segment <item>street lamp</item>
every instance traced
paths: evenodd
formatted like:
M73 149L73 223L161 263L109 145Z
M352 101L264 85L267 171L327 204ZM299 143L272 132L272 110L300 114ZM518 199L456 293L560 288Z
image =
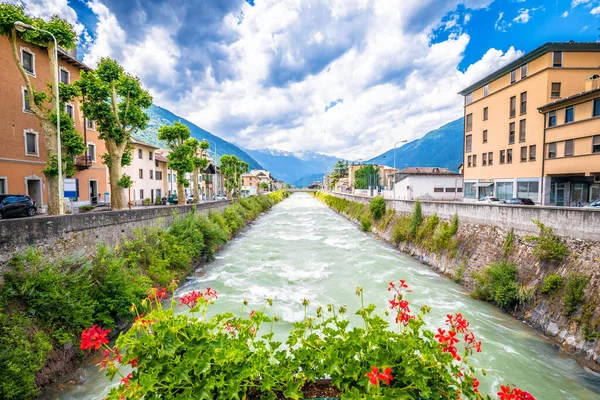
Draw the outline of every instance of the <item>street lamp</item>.
M396 151L396 146L401 143L407 143L407 140L403 140L401 141L395 142L393 151L394 155L394 183L393 187L394 193L394 199L395 197L395 191L396 175L397 171L396 170L396 154L395 149Z
M50 32L33 26L17 20L14 24L16 30L20 32L24 32L28 30L34 30L48 34L53 38L55 46L54 51L55 74L54 79L54 93L56 102L57 136L57 154L58 174L59 208L59 215L64 214L63 193L62 168L61 142L60 129L60 112L59 89L59 82L58 49L56 37Z

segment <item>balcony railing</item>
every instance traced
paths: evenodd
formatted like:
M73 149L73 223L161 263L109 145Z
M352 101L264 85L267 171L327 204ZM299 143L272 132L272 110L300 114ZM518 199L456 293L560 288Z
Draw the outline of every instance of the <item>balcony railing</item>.
M93 157L89 155L79 155L81 156L76 156L74 160L74 164L76 168L81 170L90 168L92 164L93 160Z

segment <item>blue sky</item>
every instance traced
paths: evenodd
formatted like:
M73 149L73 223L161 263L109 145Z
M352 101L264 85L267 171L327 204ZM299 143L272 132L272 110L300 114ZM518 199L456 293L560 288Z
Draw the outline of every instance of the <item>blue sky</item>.
M79 57L93 67L103 55L116 58L150 90L156 103L228 140L252 149L268 147L291 151L310 150L352 159L372 157L390 148L394 142L404 139L412 140L462 115L462 100L456 93L461 89L547 41L597 41L600 27L600 0L247 0L11 0L24 4L29 13L45 17L58 14L72 22L80 34Z

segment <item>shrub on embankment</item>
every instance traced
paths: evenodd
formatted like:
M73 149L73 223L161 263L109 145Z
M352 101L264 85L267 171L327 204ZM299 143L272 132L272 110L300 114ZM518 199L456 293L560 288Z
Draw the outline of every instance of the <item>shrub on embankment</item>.
M96 323L115 331L131 319L130 306L140 307L150 288L183 278L194 270L199 262L213 260L216 251L249 222L289 195L284 191L240 200L227 207L223 213L212 211L207 215L193 212L176 217L165 229L152 227L136 230L133 236L114 247L100 245L92 258L77 254L52 262L37 250L31 249L24 254L15 254L10 263L11 272L4 276L4 284L0 289L0 389L0 399L25 399L34 397L39 390L36 384L45 383L44 379L36 379L36 375L46 364L53 348L65 345L78 347L79 333L85 328Z

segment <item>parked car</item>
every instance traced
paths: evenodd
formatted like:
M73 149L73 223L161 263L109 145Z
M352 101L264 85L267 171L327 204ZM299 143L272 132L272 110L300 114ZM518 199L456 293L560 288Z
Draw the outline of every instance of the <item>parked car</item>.
M600 199L599 199L595 201L584 207L587 208L591 208L600 209Z
M503 203L503 201L502 201L498 198L490 196L488 196L478 200L481 202L496 204Z
M505 204L522 205L535 205L535 204L531 199L525 198L513 198L505 202L507 203Z
M194 203L194 199L193 196L187 196L186 199L186 203L188 204L192 204Z
M36 202L32 198L27 195L15 194L4 194L0 196L0 219L20 215L35 216L37 211Z
M227 197L223 195L216 195L215 198L215 200L227 200Z

